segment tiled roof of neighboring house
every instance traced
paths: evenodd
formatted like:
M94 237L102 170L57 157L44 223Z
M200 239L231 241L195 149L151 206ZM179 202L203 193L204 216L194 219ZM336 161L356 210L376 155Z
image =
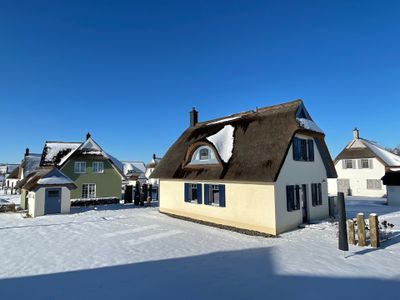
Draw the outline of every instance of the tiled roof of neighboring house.
M140 161L122 161L124 175L129 176L129 174L144 174L146 170L146 168L144 162Z
M55 167L45 167L39 169L32 173L27 177L22 180L17 184L17 188L22 188L30 191L40 187L63 186L67 187L70 189L76 189L77 187L73 181L59 170Z
M374 142L361 138L354 138L339 154L335 159L336 164L339 160L346 159L374 158L377 158L384 166L388 167L393 166L395 167L400 166L400 156L397 155L387 150L383 147Z
M15 168L7 178L12 179L19 179L19 176L20 166L17 166L17 168Z
M36 170L40 166L41 154L30 153L29 155L25 156L21 164L22 167L24 172L24 177L28 176L30 174Z
M313 137L324 163L328 177L338 177L324 139L324 135L319 127L312 121L301 100L294 101L229 116L206 122L202 122L188 128L169 149L152 174L150 178L171 179L209 180L225 180L259 182L272 182L276 181L289 149L293 138L296 133L303 133ZM194 145L205 144L216 150L220 157L219 165L207 166L199 166L191 167L189 164Z

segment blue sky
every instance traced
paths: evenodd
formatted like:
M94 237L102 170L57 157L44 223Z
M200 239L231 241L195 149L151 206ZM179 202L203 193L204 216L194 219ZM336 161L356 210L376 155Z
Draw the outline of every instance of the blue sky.
M353 127L359 127L362 137L373 139L386 146L393 147L400 144L400 24L400 1L137 1L2 1L0 6L0 104L2 131L0 146L0 162L18 162L27 146L34 152L41 152L45 140L80 141L89 130L93 137L104 149L120 159L149 161L153 152L162 155L188 125L188 114L192 106L198 107L200 121L300 98L304 100L307 108L317 123L326 132L326 139L332 155L336 155L351 138Z

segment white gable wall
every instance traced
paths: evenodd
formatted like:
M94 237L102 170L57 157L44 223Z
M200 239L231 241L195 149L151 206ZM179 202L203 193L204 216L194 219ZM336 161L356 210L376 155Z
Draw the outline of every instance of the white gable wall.
M275 203L277 228L277 232L280 233L295 228L300 224L303 223L303 214L300 200L300 210L287 212L286 185L298 185L307 184L307 211L309 220L316 220L325 218L329 216L329 210L327 188L327 173L322 158L314 141L314 161L297 161L293 160L293 143L291 145L275 185ZM322 187L322 205L318 206L312 206L311 191L311 183L321 183ZM311 139L313 138L303 135L296 134L296 137L306 139Z
M382 182L381 189L367 189L367 179L371 179L380 180L385 174L385 167L377 158L372 158L372 169L359 169L357 159L354 159L353 166L355 166L355 169L344 169L342 160L339 160L335 165L336 170L338 175L338 179L349 179L350 183L350 188L353 196L359 196L382 197L386 194L386 188ZM329 194L336 194L338 190L337 187L337 180L329 180Z

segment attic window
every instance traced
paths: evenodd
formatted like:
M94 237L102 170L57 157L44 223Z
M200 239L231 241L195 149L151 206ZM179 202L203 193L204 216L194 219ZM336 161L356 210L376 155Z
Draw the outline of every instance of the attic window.
M213 150L210 146L206 145L202 145L197 148L193 153L191 157L190 165L212 164L216 164L219 162L218 161L215 154Z
M209 149L205 148L202 148L199 152L199 159L202 160L209 160L210 158L210 153Z

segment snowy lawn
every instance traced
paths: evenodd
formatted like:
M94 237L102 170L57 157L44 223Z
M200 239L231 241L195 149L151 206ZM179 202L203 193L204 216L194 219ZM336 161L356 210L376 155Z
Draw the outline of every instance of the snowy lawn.
M157 208L139 208L129 205L110 205L96 208L73 208L71 215L50 215L33 219L25 218L19 213L0 213L0 299L213 299L336 299L340 297L362 299L397 299L400 287L400 238L396 235L379 249L353 247L343 258L343 253L337 250L336 226L327 222L310 226L284 234L277 238L254 237L172 218L159 213ZM377 200L364 200L353 199L347 201L349 216L359 211L385 213L384 218L400 229L400 210L387 207Z

